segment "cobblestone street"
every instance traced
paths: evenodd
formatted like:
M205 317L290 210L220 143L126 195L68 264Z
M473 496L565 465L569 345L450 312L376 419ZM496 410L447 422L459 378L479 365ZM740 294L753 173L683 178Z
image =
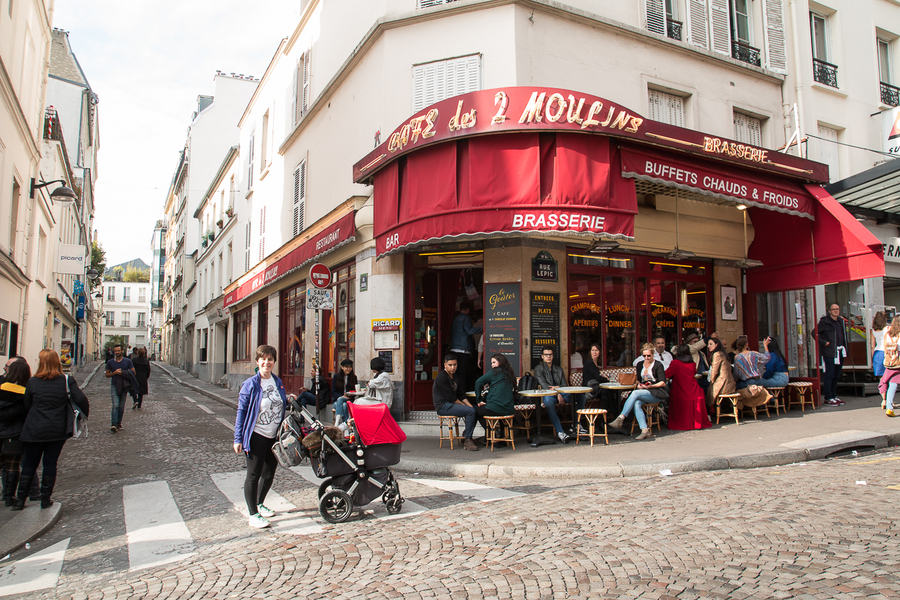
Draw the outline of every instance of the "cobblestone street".
M90 438L65 444L55 499L63 503L63 519L44 537L0 563L0 595L13 594L11 583L27 558L67 541L57 584L15 596L29 598L402 598L891 598L900 596L898 531L892 508L900 499L899 452L891 451L776 468L695 473L598 481L432 480L414 473L398 473L406 505L402 514L389 517L377 499L342 525L329 525L317 514L316 485L299 471L279 469L274 487L309 533L252 530L221 488L224 474L242 478L243 459L231 451L233 411L181 386L156 369L143 411L127 410L122 433L108 431L108 383L99 372L87 389L92 405ZM123 490L151 482L165 482L190 536L164 551L166 564L144 567L136 562L135 531L129 530Z

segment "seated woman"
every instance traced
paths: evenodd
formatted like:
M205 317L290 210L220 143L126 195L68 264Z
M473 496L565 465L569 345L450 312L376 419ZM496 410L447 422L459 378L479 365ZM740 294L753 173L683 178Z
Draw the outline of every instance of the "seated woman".
M590 348L590 353L588 358L583 363L582 373L583 373L582 381L584 386L591 387L593 390L585 395L585 401L591 401L599 397L603 396L604 400L608 400L608 396L612 396L612 393L599 387L601 383L607 383L608 379L600 374L601 360L601 347L599 343L593 343ZM604 406L608 410L607 402L603 402ZM613 400L615 403L615 397L613 396ZM617 402L615 405L617 409Z
M483 416L506 416L515 415L514 391L516 386L516 378L508 360L503 354L498 353L491 357L491 370L476 380L475 388L475 409L483 427L485 427ZM482 395L481 391L486 383L490 387L486 396Z
M768 388L772 387L781 388L787 386L789 379L788 367L786 361L777 341L771 337L767 337L764 341L766 352L769 356L769 360L761 379L758 380L758 385Z
M722 342L717 338L711 338L708 343L708 349L710 357L710 369L708 373L709 386L707 392L706 404L710 414L715 413L715 400L721 394L732 394L736 392L736 387L732 371L732 366Z
M384 371L386 364L384 360L379 357L375 357L370 362L370 367L374 374L372 379L367 384L365 396L356 400L354 404L365 405L369 405L381 403L386 404L389 409L392 404L392 395L393 385L389 374Z
M646 342L641 349L641 355L644 361L638 365L639 384L637 389L631 393L627 399L620 415L609 426L613 428L621 428L625 418L634 410L636 419L641 429L641 434L635 439L642 440L650 438L651 432L647 425L646 416L643 411L643 405L648 404L657 404L662 400L668 398L668 389L665 376L665 370L661 362L654 360L654 346Z
M695 377L696 371L696 366L692 357L691 348L685 343L676 348L675 358L666 370L664 375L672 381L669 400L668 428L674 430L691 430L711 427L711 423L708 417L705 405L703 390L699 386Z
M732 347L735 352L733 371L734 377L736 381L736 386L738 390L748 387L750 385L758 385L761 378L761 374L770 357L766 354L750 350L747 335L741 335L733 342Z
M344 359L340 364L340 370L336 373L332 379L332 401L335 412L335 426L339 426L342 422L346 422L349 417L349 411L346 404L352 400L345 394L350 391L354 391L358 382L357 377L353 371L353 362L349 359Z

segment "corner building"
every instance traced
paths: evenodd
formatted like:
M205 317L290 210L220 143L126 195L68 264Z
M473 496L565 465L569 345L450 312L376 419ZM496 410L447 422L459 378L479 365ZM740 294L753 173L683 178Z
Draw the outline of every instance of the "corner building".
M462 299L472 300L485 323L485 355L503 351L519 374L538 364L541 345L553 345L565 371L577 370L591 343L600 341L607 366L631 364L641 343L661 334L671 346L691 330L716 331L729 342L743 332L758 342L761 320L783 343L800 378L816 379L814 285L883 272L879 243L820 188L828 181L827 166L774 151L789 137L782 102L785 64L782 45L756 49L759 67L721 48L714 20L695 19L681 40L654 21L653 2L615 6L593 2L397 2L368 3L347 22L335 5L311 1L283 52L295 58L294 95L301 105L278 152L284 163L286 197L276 209L284 221L300 200L308 224L225 290L225 306L246 320L247 339L253 341L265 305L267 335L277 327L281 374L290 388L308 380L315 356L324 372L333 372L342 357L350 356L364 380L373 355L388 358L395 384L393 413L401 417L432 409L431 383L450 344L450 325ZM310 263L326 263L335 274L333 311L313 311L303 305ZM769 1L751 4L749 18L771 33L776 29Z

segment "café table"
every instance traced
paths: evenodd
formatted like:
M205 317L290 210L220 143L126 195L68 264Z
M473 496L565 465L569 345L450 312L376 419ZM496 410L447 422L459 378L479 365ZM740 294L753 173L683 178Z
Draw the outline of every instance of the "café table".
M519 396L531 398L534 398L537 427L537 432L530 442L532 447L537 447L541 445L556 443L556 438L548 438L541 436L541 423L543 403L542 398L546 396L554 396L558 393L557 390L524 390L518 392Z
M634 390L637 384L623 384L616 382L606 382L598 384L600 388L610 390L617 391L621 391ZM621 394L619 394L619 404L621 409L622 401Z
M570 395L585 394L592 391L592 388L588 386L561 386L556 389L557 392L565 393ZM570 398L570 403L572 410L572 425L574 433L577 437L579 423L577 419L576 403L574 398Z

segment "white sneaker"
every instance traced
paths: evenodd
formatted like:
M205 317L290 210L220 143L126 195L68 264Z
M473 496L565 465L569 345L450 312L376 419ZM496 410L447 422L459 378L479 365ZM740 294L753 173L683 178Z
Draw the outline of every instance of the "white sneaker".
M258 514L265 518L269 518L274 517L276 513L272 510L261 504L257 505L258 510Z
M558 437L561 442L565 444L569 441L569 437L566 433L562 432L558 432Z
M256 528L266 528L270 526L270 524L268 520L259 514L259 513L249 516L249 526Z
M349 436L349 428L347 424L348 423L341 423L338 427L342 432L344 436L345 437Z

